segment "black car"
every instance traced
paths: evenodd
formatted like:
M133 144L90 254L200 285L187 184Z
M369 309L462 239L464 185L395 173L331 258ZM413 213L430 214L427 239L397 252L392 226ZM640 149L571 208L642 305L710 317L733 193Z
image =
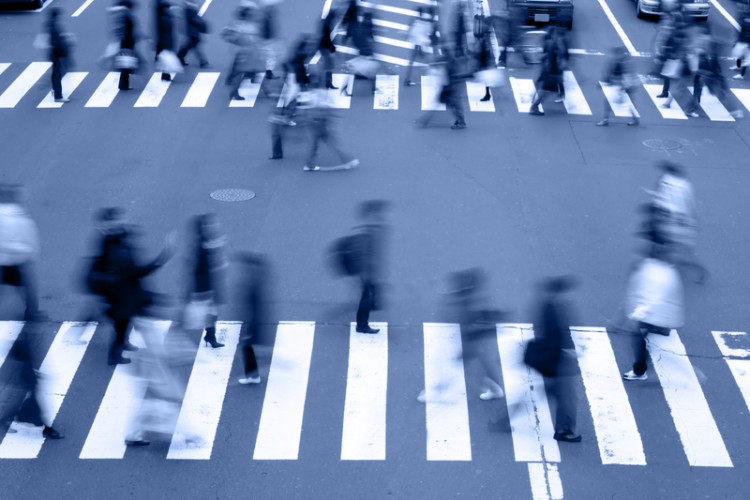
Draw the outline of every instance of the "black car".
M509 0L510 7L518 9L522 12L526 24L540 25L547 24L553 24L571 29L573 24L573 0Z

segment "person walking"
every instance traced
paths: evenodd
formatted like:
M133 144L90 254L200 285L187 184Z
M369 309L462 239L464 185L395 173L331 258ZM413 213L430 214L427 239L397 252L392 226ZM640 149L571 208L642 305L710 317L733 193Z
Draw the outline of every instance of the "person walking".
M542 68L536 83L536 94L529 111L530 115L543 115L544 113L539 110L539 106L542 102L549 92L559 92L562 87L563 69L565 55L561 52L561 48L555 36L555 30L553 26L548 32L544 44L544 57L542 63Z
M633 339L635 358L632 369L622 375L624 379L631 381L647 379L647 362L648 354L646 341L648 334L669 335L671 329L680 327L684 324L683 288L681 278L675 266L674 255L669 245L652 244L645 258L637 264L630 278L626 298L626 314L634 323Z
M243 360L244 376L237 381L243 385L260 383L261 379L258 369L257 361L253 347L253 343L260 344L267 343L270 338L270 304L269 295L271 278L268 259L262 255L245 252L238 255L238 260L243 266L240 290L243 318L242 328L240 338Z
M49 37L49 54L52 65L51 77L53 97L55 102L64 103L69 102L69 98L64 97L62 90L62 79L71 63L72 57L71 53L74 40L73 34L63 30L62 21L62 9L58 7L51 7L47 25L47 30Z
M475 52L476 62L476 70L475 75L481 75L484 71L496 69L493 50L490 40L489 23L482 23L482 30L480 35L476 41L476 48ZM491 101L490 82L480 82L485 84L485 95L479 100L482 102Z
M315 165L319 144L324 141L337 155L342 163L335 168L350 169L359 165L359 160L342 150L340 146L339 135L336 129L335 116L326 90L318 88L312 92L308 113L308 124L311 138L310 149L302 171L320 171L322 167Z
M334 55L336 52L336 47L333 41L333 31L335 28L336 13L335 9L331 8L327 16L321 21L320 30L321 34L318 49L321 55L325 88L335 90L339 88L332 84L332 73L334 66Z
M218 220L215 214L203 214L195 217L192 222L194 243L193 258L191 264L191 284L189 296L189 307L193 307L201 312L198 325L201 330L205 329L204 342L214 348L225 346L216 340L216 323L218 315L218 308L225 302L223 293L228 269L228 262L226 256L226 236L222 234Z
M189 0L185 2L184 12L185 14L185 31L186 39L184 44L179 50L177 55L183 66L187 66L186 58L188 53L192 50L197 57L201 68L206 68L210 66L204 53L201 49L201 38L203 34L207 33L208 27L204 19L200 16L197 4Z
M537 369L550 380L548 391L551 398L556 404L554 428L554 440L575 443L582 441L581 435L576 431L577 421L577 405L578 397L576 385L576 377L578 373L575 350L570 331L570 307L563 298L563 294L572 289L575 284L571 277L558 277L544 280L539 288L539 301L534 328L536 340L534 344L540 353L544 353L544 359Z
M275 69L277 59L276 48L278 33L278 10L276 4L281 0L260 0L260 10L259 15L261 28L260 30L263 48L265 55L265 78L271 80L277 78L272 71Z
M156 59L159 60L160 54L164 51L174 52L174 23L171 11L172 7L169 0L156 0L156 46L155 44ZM171 75L167 72L162 72L161 81L171 81Z
M361 265L359 276L361 287L361 294L356 316L356 331L360 333L374 334L379 332L379 329L372 328L369 323L369 317L372 310L380 310L382 306L382 290L385 244L387 229L387 222L386 217L389 205L385 200L370 200L360 204L358 214L362 223L358 230Z
M355 38L359 29L359 11L358 0L349 0L341 22L341 28L346 30L342 41L342 45L350 41L354 41Z
M629 110L631 117L627 124L629 126L637 126L639 123L639 118L636 110L632 103L630 96L636 86L637 77L633 72L631 66L631 58L627 50L624 46L619 46L611 49L610 56L608 61L605 75L602 81L607 85L615 89L616 94L621 101L627 100L629 104ZM609 102L605 95L602 119L595 124L598 126L608 126L611 111Z
M720 100L724 102L732 102L724 98L729 94L727 82L722 72L719 50L719 42L711 36L706 26L703 32L698 37L693 57L697 60L694 79L694 89L691 103L686 112L692 117L697 117L704 85ZM735 118L741 118L745 115L738 105L731 104L730 114Z
M417 7L418 17L413 18L409 25L407 36L408 41L413 46L404 81L404 86L412 86L416 84L411 79L414 63L418 60L426 60L425 50L432 45L431 38L433 31L436 29L434 20L429 10L422 6ZM435 49L433 55L437 55Z
M23 290L25 306L25 312L24 316L27 321L38 319L41 315L39 308L39 294L35 268L39 252L39 236L36 224L24 209L21 203L21 189L19 185L0 185L0 285L6 285Z
M132 12L133 4L132 0L121 0L119 6L123 8L113 13L122 25L117 31L121 33L120 44L120 51L114 60L115 69L119 70L120 74L118 85L118 90L130 90L130 75L138 67L139 61L135 49L139 36L136 30L135 18Z
M732 49L732 56L736 62L730 67L734 71L739 71L739 73L733 76L733 79L739 80L743 79L748 65L750 65L750 13L746 10L740 15L740 31L737 40Z
M375 32L372 13L368 11L363 16L362 21L357 23L357 27L354 36L353 40L355 47L359 52L359 58L368 58L372 65L372 70L368 67L367 72L359 73L355 72L354 79L370 79L372 83L372 92L377 93L376 80L376 73L380 63L374 59ZM346 86L340 91L344 95L348 95Z
M661 50L664 63L661 70L661 75L663 79L663 87L661 92L656 98L666 98L666 101L661 104L661 108L669 109L674 99L673 83L681 81L686 73L686 61L688 50L688 44L689 40L687 32L687 23L684 18L683 14L679 11L675 11L668 15L671 20L672 25L671 29L667 29L666 42Z
M238 8L235 14L235 19L226 27L222 30L221 35L223 39L236 47L233 62L225 82L232 88L231 98L235 100L244 100L243 96L238 93L243 81L249 78L252 82L254 76L265 64L262 60L259 50L259 30L256 22L257 6L253 3L245 3Z
M450 129L457 130L466 128L466 124L464 116L463 106L465 87L465 80L471 75L462 72L458 65L457 61L452 56L449 49L445 47L442 52L442 58L437 61L433 66L433 72L439 76L439 81L441 86L438 96L438 102L445 104L447 109L453 113L455 120ZM433 110L427 110L415 121L415 126L423 128L428 126L433 117L436 115L437 111Z

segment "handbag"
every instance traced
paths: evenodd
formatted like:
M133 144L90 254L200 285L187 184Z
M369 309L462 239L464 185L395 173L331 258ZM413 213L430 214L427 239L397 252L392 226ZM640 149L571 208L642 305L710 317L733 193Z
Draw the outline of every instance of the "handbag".
M484 85L488 87L499 87L504 85L505 79L505 74L504 69L500 68L496 68L494 69L487 69L478 71L475 75L475 81Z
M163 50L157 55L156 71L164 73L183 73L184 68L181 62L175 53L169 50Z
M527 343L524 355L524 363L528 366L536 370L545 377L552 377L556 375L556 370L559 359L559 354L546 343L539 339L534 339Z
M138 60L133 50L123 49L115 56L113 61L113 65L116 70L135 70L138 66Z
M661 75L672 79L681 78L683 73L683 61L680 59L668 59L664 64L663 69L662 67Z
M37 34L34 40L32 45L34 49L41 50L49 50L51 47L50 41L50 37L49 33L45 32L40 32L42 33Z
M207 326L208 322L208 318L214 311L213 301L209 298L200 298L193 296L186 306L184 312L183 325L185 329L192 330L201 330Z

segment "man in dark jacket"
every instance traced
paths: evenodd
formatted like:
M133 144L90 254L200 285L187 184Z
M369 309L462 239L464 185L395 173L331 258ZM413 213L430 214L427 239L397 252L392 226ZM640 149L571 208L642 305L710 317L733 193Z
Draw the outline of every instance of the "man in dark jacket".
M322 22L321 27L321 36L319 45L319 49L323 63L323 67L325 74L325 89L337 89L332 82L332 71L334 66L333 55L337 50L333 42L332 37L336 15L335 9L331 9L326 17Z
M186 57L189 51L193 50L198 58L201 68L205 68L209 66L207 59L205 55L200 48L201 39L201 35L207 31L207 27L205 21L200 17L198 7L195 3L189 1L185 3L185 32L187 40L177 53L177 55L183 65L187 67Z
M369 326L369 316L372 309L377 310L381 308L380 290L382 286L383 272L383 257L386 232L386 212L389 204L383 200L369 200L361 204L359 208L359 215L363 222L360 235L361 271L359 276L361 281L362 291L356 317L356 332L372 334L380 332L379 330Z
M156 5L156 46L155 48L157 60L160 53L165 50L170 51L174 51L174 36L173 21L171 11L171 5L168 0L157 0ZM171 81L171 74L163 72L161 76L161 81Z
M132 13L133 2L130 0L121 0L120 5L123 9L119 15L122 26L117 30L121 33L120 46L121 51L135 56L135 47L138 37L136 30L135 18ZM118 86L118 90L130 90L130 78L133 68L125 67L116 67L120 72L120 76Z
M567 442L581 442L581 437L576 431L577 393L574 376L578 373L575 357L575 348L571 337L568 307L560 295L574 287L574 280L569 277L549 278L542 283L537 316L534 325L535 335L542 347L540 351L546 353L543 372L550 375L549 394L557 403L554 439Z

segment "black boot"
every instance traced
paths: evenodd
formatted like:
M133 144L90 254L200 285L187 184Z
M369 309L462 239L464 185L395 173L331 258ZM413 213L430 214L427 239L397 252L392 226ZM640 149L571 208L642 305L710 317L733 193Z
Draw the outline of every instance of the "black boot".
M207 346L210 344L212 348L219 348L224 346L224 344L220 343L216 340L215 330L214 326L206 328L206 333L204 337L204 340Z

